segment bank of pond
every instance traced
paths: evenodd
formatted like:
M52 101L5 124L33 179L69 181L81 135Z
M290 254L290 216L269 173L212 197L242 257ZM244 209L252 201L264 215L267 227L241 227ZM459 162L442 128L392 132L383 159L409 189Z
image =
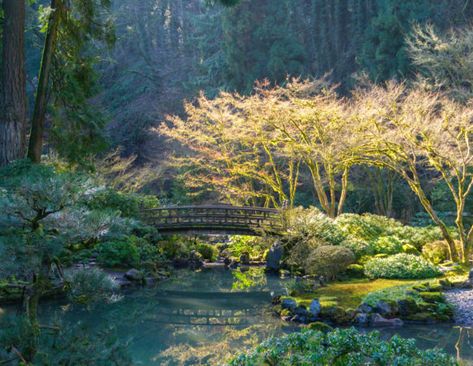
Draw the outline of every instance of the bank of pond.
M135 365L217 365L227 363L234 365L303 365L311 360L312 364L326 365L330 363L338 365L353 364L395 364L396 357L407 360L405 365L454 365L458 361L467 364L473 363L473 349L467 340L473 333L472 329L455 325L452 310L443 297L440 281L356 280L339 281L324 285L315 284L313 279L267 273L262 266L243 266L233 269L213 265L209 268L175 270L168 279L146 286L123 287L112 303L99 305L89 309L72 305L64 299L49 299L40 304L39 317L44 324L59 324L63 327L80 325L82 331L93 335L106 329L113 334L117 341L128 344L128 351ZM1 317L15 312L19 305L2 306ZM415 316L426 312L438 314L427 319ZM404 307L414 307L416 311L403 316ZM460 275L457 282L443 279L452 286L460 286ZM358 322L361 316L367 316L368 322ZM417 341L415 346L406 339L411 337ZM437 351L425 351L434 347Z

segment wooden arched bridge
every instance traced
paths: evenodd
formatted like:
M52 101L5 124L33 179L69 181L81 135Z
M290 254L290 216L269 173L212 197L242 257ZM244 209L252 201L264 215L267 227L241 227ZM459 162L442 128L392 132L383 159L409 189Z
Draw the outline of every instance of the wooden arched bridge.
M227 205L206 205L202 206L172 206L143 210L143 220L149 224L155 226L161 234L223 234L228 235L235 234L259 236L265 234L277 235L281 232L282 226L281 214L279 210L259 207L239 207Z

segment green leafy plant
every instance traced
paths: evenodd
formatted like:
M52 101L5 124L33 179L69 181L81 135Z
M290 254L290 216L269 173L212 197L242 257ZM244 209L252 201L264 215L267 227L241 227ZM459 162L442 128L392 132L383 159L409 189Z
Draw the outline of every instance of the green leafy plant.
M140 255L139 250L133 237L129 237L121 240L117 240L104 242L97 245L96 250L98 254L97 257L97 261L102 265L106 267L129 267L138 266L140 262Z
M404 279L412 279L431 278L439 276L440 272L437 267L436 267L426 260L424 258L410 254L401 253L384 258L374 258L368 261L365 265L365 275L370 278Z
M352 327L351 329L338 329L325 333L313 330L306 330L278 338L271 338L264 342L248 353L239 355L229 362L229 366L277 365L282 366L329 365L340 366L349 365L353 366L376 365L408 365L451 366L458 365L454 359L437 349L425 350L419 350L412 339L404 339L396 335L387 341L381 339L379 332L361 333Z
M305 269L307 273L316 275L323 276L329 279L333 279L340 273L346 270L349 265L355 262L355 257L353 253L350 249L340 246L320 246L313 251L308 258L305 265Z
M201 243L197 245L197 251L201 254L203 259L210 261L215 261L217 258L218 254L218 250L213 245L202 243Z

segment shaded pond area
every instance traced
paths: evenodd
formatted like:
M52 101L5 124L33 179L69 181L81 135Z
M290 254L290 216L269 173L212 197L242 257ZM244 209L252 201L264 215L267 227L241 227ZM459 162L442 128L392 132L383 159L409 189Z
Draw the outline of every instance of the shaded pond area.
M73 307L57 302L49 302L42 305L41 316L44 322L51 322L59 318L64 324L81 322L87 331L94 331L112 326L120 339L129 343L129 349L137 365L221 365L230 357L257 344L266 338L297 330L297 326L286 323L271 314L271 296L285 293L285 282L276 276L266 276L260 268L251 268L249 272L231 271L223 269L208 269L197 272L185 271L177 271L174 277L159 284L154 288L144 288L131 291L114 303L101 306L90 311ZM405 337L416 338L420 347L431 348L436 346L443 348L452 355L459 355L466 365L473 364L473 347L470 342L473 337L473 329L461 328L451 325L406 325L401 328L384 328L379 330L386 338L396 333Z

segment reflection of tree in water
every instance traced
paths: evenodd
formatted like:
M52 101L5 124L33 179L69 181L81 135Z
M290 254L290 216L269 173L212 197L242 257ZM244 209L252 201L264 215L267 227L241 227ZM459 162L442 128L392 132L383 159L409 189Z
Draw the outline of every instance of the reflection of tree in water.
M194 365L222 365L237 353L246 351L254 347L265 339L275 335L281 334L281 330L279 326L275 324L262 324L244 328L224 327L219 329L213 328L206 328L197 329L197 333L202 334L210 331L212 335L208 338L191 344L185 343L169 347L157 357L154 361L161 365L172 366L177 365L181 366ZM177 338L188 335L189 329L180 328L176 330L173 336Z
M239 268L236 270L232 271L234 281L232 285L232 290L240 290L257 287L262 288L267 285L267 279L264 267L249 267L248 269L243 271Z

